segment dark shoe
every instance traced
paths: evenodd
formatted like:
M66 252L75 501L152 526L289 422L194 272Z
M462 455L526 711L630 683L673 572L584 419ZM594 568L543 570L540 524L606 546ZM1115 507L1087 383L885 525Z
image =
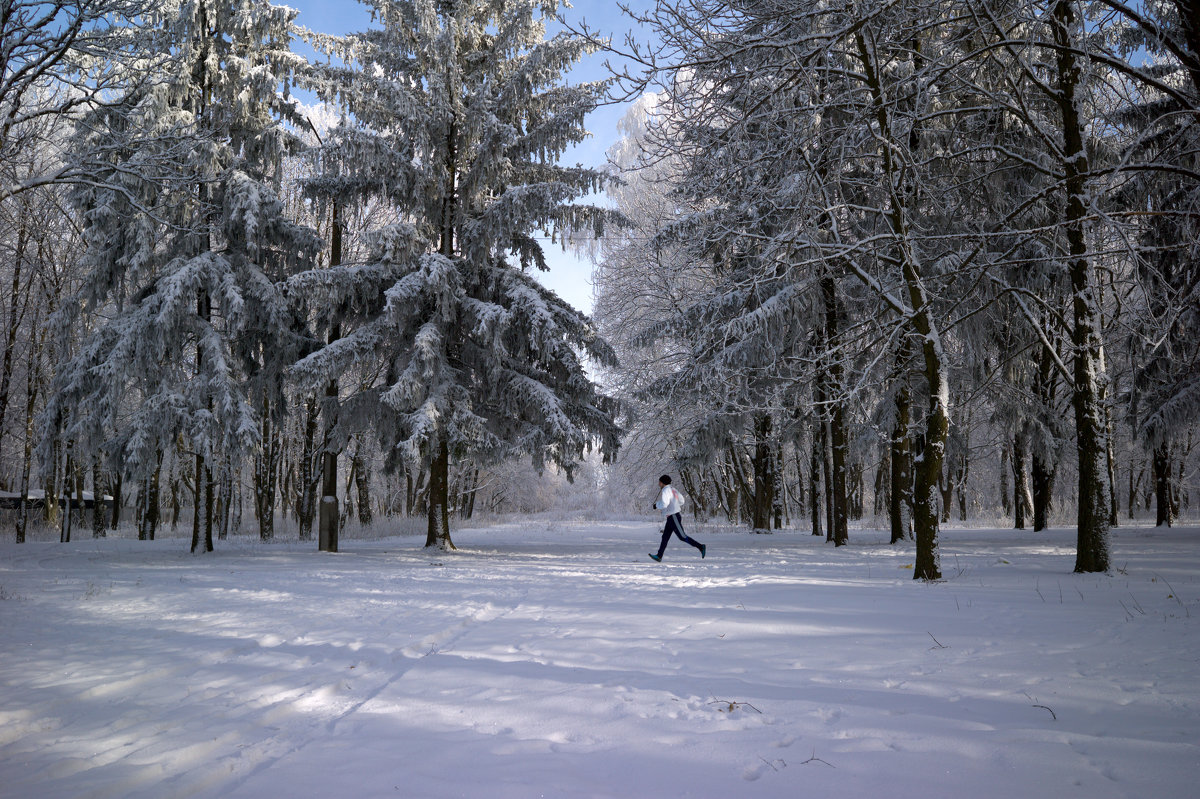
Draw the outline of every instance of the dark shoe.
M700 546L701 555L702 559L706 557L706 545L702 544Z
M662 556L651 553L650 552L649 556L651 559L657 562L661 562L661 557Z

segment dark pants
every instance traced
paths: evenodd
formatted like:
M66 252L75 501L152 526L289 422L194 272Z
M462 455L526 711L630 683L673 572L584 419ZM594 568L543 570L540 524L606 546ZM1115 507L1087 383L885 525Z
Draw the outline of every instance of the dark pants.
M680 513L670 515L666 518L666 522L657 556L661 558L673 533L685 542L690 544L700 550L702 545L687 535L683 530L681 517Z

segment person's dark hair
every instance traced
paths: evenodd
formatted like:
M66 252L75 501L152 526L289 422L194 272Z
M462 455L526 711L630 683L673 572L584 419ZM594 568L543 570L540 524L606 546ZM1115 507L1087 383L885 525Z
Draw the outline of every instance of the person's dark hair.
M659 478L659 482L665 485L670 485L672 481L670 475L664 474Z

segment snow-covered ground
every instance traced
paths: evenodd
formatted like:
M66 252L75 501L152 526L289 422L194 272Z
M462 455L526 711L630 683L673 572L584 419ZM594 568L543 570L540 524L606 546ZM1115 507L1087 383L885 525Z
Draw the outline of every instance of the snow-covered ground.
M942 535L942 583L911 581L912 546L890 547L883 533L854 530L851 547L835 548L800 532L761 536L693 528L710 547L706 560L676 539L661 566L645 557L657 541L650 518L631 522L557 523L542 520L455 532L459 553L426 552L419 537L345 541L340 554L319 554L311 544L228 541L210 555L190 556L181 540L0 543L0 797L621 797L1130 797L1156 799L1195 797L1200 785L1200 528L1115 530L1112 575L1075 575L1072 531L945 530Z

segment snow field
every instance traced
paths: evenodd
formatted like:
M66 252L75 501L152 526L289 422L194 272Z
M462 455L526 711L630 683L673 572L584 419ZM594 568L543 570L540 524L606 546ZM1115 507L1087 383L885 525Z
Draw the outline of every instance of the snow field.
M763 537L688 527L710 550L707 559L675 540L660 565L645 556L658 543L652 519L625 522L508 524L455 532L459 553L426 552L420 536L349 542L335 555L314 552L315 544L223 541L215 554L191 557L180 540L0 544L0 797L249 797L350 795L358 797L958 797L1192 797L1200 774L1200 528L1115 530L1112 575L1073 575L1074 531L943 530L941 583L912 582L912 546L891 547L882 532L854 530L849 548L790 531Z

